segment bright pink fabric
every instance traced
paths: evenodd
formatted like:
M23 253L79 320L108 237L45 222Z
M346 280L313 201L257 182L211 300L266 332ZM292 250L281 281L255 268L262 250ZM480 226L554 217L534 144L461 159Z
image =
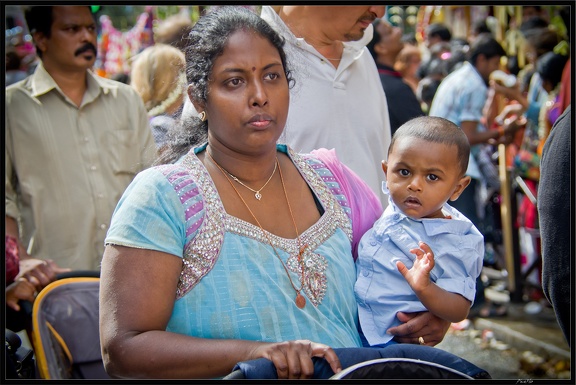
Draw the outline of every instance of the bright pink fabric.
M356 261L358 244L363 234L371 228L375 221L379 218L383 211L381 203L378 197L362 179L344 164L340 162L334 149L329 150L324 148L313 150L311 153L326 165L337 180L348 201L351 211L352 226L353 232L352 251L354 259ZM374 165L375 168L380 165Z
M17 240L13 237L5 234L5 254L6 282L6 286L12 283L15 279L19 272L19 254Z

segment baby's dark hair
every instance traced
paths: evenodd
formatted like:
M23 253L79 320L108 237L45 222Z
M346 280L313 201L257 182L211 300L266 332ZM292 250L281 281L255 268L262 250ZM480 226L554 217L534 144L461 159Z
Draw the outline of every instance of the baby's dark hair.
M222 54L230 36L238 31L250 31L268 40L278 51L289 86L293 84L291 73L287 65L285 52L283 48L285 41L257 14L243 7L235 6L225 6L208 13L200 18L193 27L187 39L187 47L185 51L187 81L192 90L189 96L194 102L205 103L208 96L208 86L210 77L212 73L214 61ZM207 136L208 122L194 117L186 121L181 121L172 129L168 132L166 146L161 150L161 154L156 164L172 163L186 153L192 146L200 144L206 140Z
M446 144L447 145L456 145L458 150L457 156L461 171L461 175L464 175L468 166L470 150L470 145L467 137L463 131L454 123L444 118L431 116L420 116L412 119L400 126L394 134L389 147L388 155L392 152L395 142L400 139L405 138L418 138L429 142Z

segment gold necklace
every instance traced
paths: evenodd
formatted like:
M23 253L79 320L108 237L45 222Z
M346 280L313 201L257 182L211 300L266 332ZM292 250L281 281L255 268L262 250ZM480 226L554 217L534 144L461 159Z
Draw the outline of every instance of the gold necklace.
M213 158L206 148L206 154L222 173L226 178L251 215L266 237L276 256L282 265L296 294L295 302L298 308L303 309L306 305L306 298L300 293L304 287L304 265L302 260L302 256L307 246L306 244L301 248L299 233L294 217L289 200L288 199L281 169L279 166L278 158L276 158L275 169L278 168L284 193L291 217L297 236L297 240L299 252L297 258L300 266L301 274L301 285L299 289L297 289L290 275L290 273L286 265L282 260L272 242L268 234L264 229L248 205L234 185L229 177L233 176L220 166Z
M253 189L245 184L235 176L228 171L219 166L218 164L214 162L219 168L223 170L235 181L246 188L255 193L255 197L257 200L261 200L262 196L261 192L268 184L270 182L276 171L278 163L276 161L275 166L273 172L270 176L266 182L260 189L256 190ZM213 161L213 159L207 151L207 153L210 157Z
M225 170L233 180L234 180L246 188L255 193L255 197L257 200L261 200L262 196L260 192L260 191L264 189L270 181L274 175L276 171L277 167L277 163L276 161L275 166L273 172L270 176L266 182L259 190L255 190L245 184L236 177L229 172Z

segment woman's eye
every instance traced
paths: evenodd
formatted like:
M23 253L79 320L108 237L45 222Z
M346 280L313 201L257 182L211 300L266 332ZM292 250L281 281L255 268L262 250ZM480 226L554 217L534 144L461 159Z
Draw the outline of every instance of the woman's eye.
M281 76L277 73L270 73L265 76L265 78L266 78L270 80L275 80L279 78Z
M241 84L241 79L237 78L234 78L227 81L226 84L230 86L237 86Z

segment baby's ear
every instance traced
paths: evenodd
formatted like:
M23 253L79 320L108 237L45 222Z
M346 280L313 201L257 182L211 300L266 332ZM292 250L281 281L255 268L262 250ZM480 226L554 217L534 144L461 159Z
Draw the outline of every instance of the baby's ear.
M464 176L459 180L453 193L450 198L450 201L454 201L458 199L458 198L464 190L470 183L471 181L471 177L469 176Z
M385 161L384 159L381 164L382 169L385 174L387 173L387 167L388 169L387 163L386 159Z

